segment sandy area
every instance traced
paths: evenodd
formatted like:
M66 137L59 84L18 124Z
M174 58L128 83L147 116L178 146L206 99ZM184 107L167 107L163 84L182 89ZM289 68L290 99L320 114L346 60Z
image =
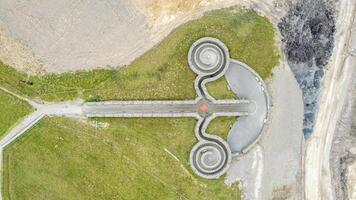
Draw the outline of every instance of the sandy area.
M350 87L352 71L353 70L355 58L349 54L349 47L351 32L351 28L355 14L355 0L341 0L337 6L339 15L337 21L337 31L335 37L335 47L333 51L333 54L329 63L323 84L323 93L320 100L320 104L315 126L314 133L306 145L305 166L305 198L309 200L326 199L333 199L329 159L331 146L336 125L343 107L348 89Z
M356 200L356 162L353 163L353 164L349 166L347 172L348 170L348 180L347 182L349 191L348 192L348 196L350 200Z
M353 193L354 185L347 185L347 182L351 183L356 180L355 172L352 171L353 168L347 169L349 164L356 161L356 148L352 148L356 146L356 137L352 135L352 125L353 115L355 111L356 105L356 75L354 74L353 86L350 87L348 92L346 101L343 106L340 117L337 122L337 123L333 138L331 151L330 156L330 167L332 178L333 193L334 199L350 199L346 197L348 193Z
M348 152L353 155L354 159L353 160L353 164L349 165L346 173L347 183L348 197L352 200L356 200L356 115L351 115L351 127L350 134L352 139L351 140L351 145L347 146L349 147ZM354 114L356 111L356 70L355 68L353 83L352 103L353 105L352 110ZM356 29L353 30L356 32ZM354 42L356 43L356 39Z
M5 31L1 28L2 26L0 22L0 60L5 63L9 64L19 70L29 72L27 73L34 74L38 73L43 70L42 69L42 63L38 59L37 60L33 54L31 49L27 46L21 40L15 39L12 37Z
M50 72L62 72L71 70L86 69L109 65L127 64L127 61L134 59L136 54L142 54L146 49L141 47L146 46L151 47L153 44L150 33L147 29L147 21L144 15L138 11L132 3L126 0L114 1L75 1L69 0L57 1L53 0L47 1L38 1L34 0L26 1L14 1L0 0L0 22L8 35L21 41L31 49L35 58L42 61L45 69Z
M244 199L270 199L274 198L289 199L301 199L300 184L302 173L302 155L303 135L302 131L303 123L303 111L302 94L292 72L287 65L280 67L273 68L273 77L271 81L268 85L272 100L273 105L270 120L268 124L268 129L263 134L256 147L246 154L233 160L227 178L226 182L230 184L238 180L242 182L241 186L244 192Z
M269 0L262 2L255 0L246 1L240 0L163 0L142 0L116 0L98 1L66 0L58 1L52 0L39 2L35 0L22 1L0 0L0 59L6 63L22 71L33 74L43 70L56 73L110 66L121 66L129 63L152 47L176 27L187 21L200 17L206 11L237 5L252 7L263 12L268 13L271 19L276 21L283 13L283 9L275 8L274 0Z

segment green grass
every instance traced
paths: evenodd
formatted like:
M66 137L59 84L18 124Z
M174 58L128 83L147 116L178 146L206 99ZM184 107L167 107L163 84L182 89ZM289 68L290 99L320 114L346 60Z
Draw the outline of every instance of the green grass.
M212 82L207 83L207 88L211 95L212 96L217 99L237 99L238 97L231 91L225 78L226 77L222 77L217 80Z
M163 118L100 119L98 124L109 123L107 128L95 128L87 123L67 118L51 118L47 117L25 134L5 149L4 154L3 194L5 199L24 199L28 200L53 199L139 199L172 199L237 200L241 198L236 184L230 187L225 185L222 178L215 180L208 180L197 177L192 171L188 163L189 151L197 141L193 132L196 120L191 118Z
M215 37L221 40L228 46L231 57L246 63L256 70L264 78L271 76L271 70L277 63L279 58L277 49L274 43L274 28L267 18L259 16L254 12L235 8L211 12L199 19L191 21L178 27L161 42L129 65L118 70L111 69L86 72L66 73L60 75L28 76L17 72L4 64L0 64L0 84L17 92L35 98L40 98L46 100L57 101L78 98L83 98L87 100L105 100L118 99L122 100L143 99L158 99L162 100L181 99L194 99L196 96L193 83L196 75L188 68L187 57L188 49L196 39L207 36ZM233 94L227 88L226 81L222 80L208 84L209 91L217 98L234 98ZM19 80L31 80L34 85L27 85L19 82Z
M87 72L65 73L59 75L51 74L43 76L28 76L22 73L17 72L16 70L0 62L0 85L7 88L12 91L22 95L28 96L32 98L40 98L44 100L53 101L57 101L68 100L83 97L83 92L92 90L98 85L102 82L106 80L115 73L115 70L95 70ZM33 85L28 85L20 81L21 80L33 82Z
M10 128L12 126L22 118L26 116L32 109L30 105L15 97L1 90L0 91L0 138L4 136L4 135Z
M236 122L237 118L238 117L218 117L214 119L209 123L209 124L206 131L207 133L216 135L220 137L225 140L227 140L228 133L230 129L230 125L231 126Z
M193 131L195 124L195 119L108 119L99 121L111 123L108 129L95 129L87 124L64 118L45 118L42 122L5 149L4 156L3 190L5 199L186 199L241 199L236 185L230 188L223 184L223 178L216 180L204 180L193 174L188 163L188 157L192 146L197 142ZM190 45L199 38L207 36L219 38L229 47L231 57L246 63L256 70L264 79L271 75L271 70L278 62L278 52L274 42L274 30L270 22L252 11L233 9L226 9L209 13L201 18L187 23L177 28L165 39L131 64L118 70L113 69L97 70L86 72L66 73L59 75L27 76L0 62L0 85L20 94L49 101L58 101L81 98L91 101L116 99L125 100L139 99L164 100L195 99L194 83L195 75L188 67L187 54ZM225 117L214 119L206 131L226 139L229 126L237 119ZM227 88L227 81L223 78L208 84L208 91L217 99L237 97ZM28 80L34 84L28 86L19 80ZM179 161L167 152L168 151L175 155ZM12 111L6 111L7 115Z

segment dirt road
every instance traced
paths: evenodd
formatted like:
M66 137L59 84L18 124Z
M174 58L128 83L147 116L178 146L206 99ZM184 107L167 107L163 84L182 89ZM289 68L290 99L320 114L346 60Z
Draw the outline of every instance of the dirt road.
M332 182L330 174L329 158L332 140L338 118L339 118L346 95L351 83L351 76L355 61L355 55L352 55L351 51L352 47L348 45L351 44L351 30L355 19L355 10L356 0L340 0L337 6L338 10L337 27L337 31L335 37L335 47L326 74L323 85L323 93L321 97L316 123L313 135L308 141L306 145L305 164L305 199L309 200L326 199L333 199L332 188Z

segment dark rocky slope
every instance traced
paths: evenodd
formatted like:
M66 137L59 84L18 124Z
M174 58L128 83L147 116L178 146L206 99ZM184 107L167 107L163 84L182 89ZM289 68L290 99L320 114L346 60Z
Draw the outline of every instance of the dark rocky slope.
M320 87L325 68L324 67L327 63L332 51L333 47L335 27L335 22L332 8L329 3L323 0L300 0L295 5L290 8L289 14L282 19L278 26L282 36L285 47L285 52L287 56L289 64L302 90L304 103L304 136L308 139L313 130L316 111L321 90Z

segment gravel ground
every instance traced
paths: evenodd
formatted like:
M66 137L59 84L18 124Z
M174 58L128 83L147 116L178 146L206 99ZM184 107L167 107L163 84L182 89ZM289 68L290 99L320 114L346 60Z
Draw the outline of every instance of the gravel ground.
M323 91L321 95L313 135L308 140L305 145L306 149L304 162L305 196L306 199L334 199L333 183L338 180L333 180L332 173L332 162L330 159L333 140L335 140L334 136L337 129L338 122L345 112L343 109L347 99L354 69L355 58L350 51L354 48L350 42L352 37L352 32L355 13L355 0L340 0L335 5L338 14L336 20L335 46L325 74L322 87Z
M162 7L161 0L118 0L96 1L66 0L58 1L52 0L39 2L35 0L22 1L0 0L0 60L20 70L30 74L49 72L60 73L69 71L84 70L110 66L121 66L129 63L151 48L165 37L176 27L190 20L198 18L208 11L238 5L253 8L268 16L275 23L286 12L281 3L276 9L274 0L259 1L255 0L244 1L240 0L183 0L178 2L174 0L167 0ZM185 4L190 5L185 8Z
M356 124L356 115L353 114L356 112L356 75L354 75L353 80L353 85L350 89L347 99L343 108L342 113L338 121L334 135L331 151L330 161L331 171L334 189L334 197L339 200L356 199L356 187L354 184L356 180L356 130L354 125Z
M91 69L97 67L109 65L114 66L118 64L126 64L153 46L150 33L147 29L147 21L144 15L138 11L131 1L123 0L94 1L68 0L57 1L53 0L47 1L38 1L34 0L22 1L0 0L0 22L3 26L4 31L9 32L12 38L17 38L27 45L32 51L35 57L42 61L45 68L48 72L62 72L81 69Z
M348 178L347 180L348 192L348 196L349 200L356 200L356 163L354 160L353 163L348 166L347 173Z
M287 66L285 67L276 67L273 71L273 78L269 86L273 105L271 114L271 118L268 125L268 130L264 133L258 145L245 155L233 160L226 181L228 185L238 180L242 181L242 188L244 192L244 199L270 199L274 198L291 199L301 199L302 192L300 192L300 186L301 176L303 136L302 130L303 124L303 110L302 95L297 83L292 73Z

